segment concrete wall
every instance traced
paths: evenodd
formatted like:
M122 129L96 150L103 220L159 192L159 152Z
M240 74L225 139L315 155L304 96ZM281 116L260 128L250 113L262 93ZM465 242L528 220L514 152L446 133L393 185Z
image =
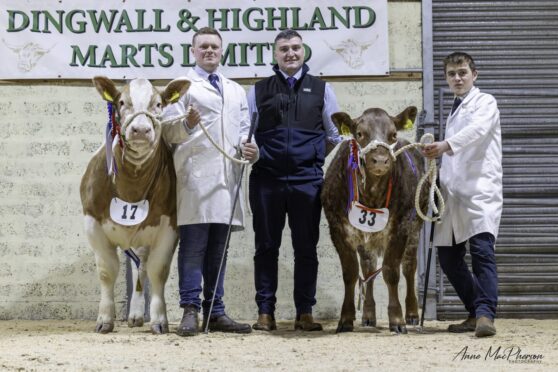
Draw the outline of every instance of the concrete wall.
M96 318L99 290L93 254L82 233L82 219L79 191L80 178L93 152L102 144L107 108L88 81L78 82L4 82L0 84L0 260L0 319ZM367 107L382 107L395 116L408 105L423 106L420 76L421 60L420 1L389 3L389 30L392 77L332 81L342 110L356 117ZM253 234L249 215L246 230L232 235L227 271L225 301L229 315L243 319L255 319L257 310L253 297ZM337 318L340 312L343 290L339 260L330 239L326 221L323 217L318 251L320 262L315 315L320 318ZM292 297L293 279L293 260L290 232L286 228L281 249L277 317L290 319L295 315ZM169 320L178 321L182 313L178 307L176 261L166 287ZM116 292L117 316L124 319L126 308L125 262L123 258ZM375 286L379 319L386 319L387 298L383 280L377 280Z

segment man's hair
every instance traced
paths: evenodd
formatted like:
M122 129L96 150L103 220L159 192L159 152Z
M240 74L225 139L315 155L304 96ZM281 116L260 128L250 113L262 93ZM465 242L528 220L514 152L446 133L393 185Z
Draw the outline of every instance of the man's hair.
M445 57L443 61L444 69L444 75L446 72L446 68L448 64L458 64L467 63L472 71L476 71L476 66L474 61L472 57L468 54L464 52L454 52Z
M292 38L297 37L301 39L302 41L302 38L300 34L294 30L290 29L286 29L288 30L281 31L276 37L274 41L276 44L279 39L286 39L288 40Z
M200 35L217 35L221 41L222 43L222 38L218 31L216 29L209 27L202 27L204 28L200 28L193 36L192 41L192 45L195 45L195 41L197 36Z

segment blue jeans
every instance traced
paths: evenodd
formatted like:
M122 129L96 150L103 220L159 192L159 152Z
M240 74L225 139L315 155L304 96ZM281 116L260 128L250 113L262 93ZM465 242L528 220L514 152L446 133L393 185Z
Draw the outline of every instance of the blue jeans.
M178 262L179 288L180 306L193 305L199 309L203 307L204 317L208 314L221 259L225 246L228 224L203 224L183 225L179 226L180 242L179 241ZM215 300L211 316L219 316L225 314L225 308L222 298L225 291L223 287L226 263L226 256L216 291ZM202 289L202 277L204 301L199 300Z
M470 316L477 318L484 316L493 320L496 312L498 297L498 281L494 251L494 236L489 233L481 233L469 238L469 244L473 273L471 273L464 259L466 251L465 242L448 246L437 247L440 266L459 296Z

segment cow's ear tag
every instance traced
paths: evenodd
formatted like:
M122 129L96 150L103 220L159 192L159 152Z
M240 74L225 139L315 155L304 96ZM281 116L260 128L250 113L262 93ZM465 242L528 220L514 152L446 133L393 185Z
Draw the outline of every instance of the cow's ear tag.
M341 134L344 136L350 136L351 134L349 127L345 124L343 123L341 126Z
M415 124L409 119L408 118L403 128L405 130L409 130L413 128L413 124Z
M177 102L180 97L180 93L177 91L175 91L169 99L168 101L171 103L173 103Z
M106 101L113 102L113 97L109 94L107 90L104 90L103 93L103 97Z

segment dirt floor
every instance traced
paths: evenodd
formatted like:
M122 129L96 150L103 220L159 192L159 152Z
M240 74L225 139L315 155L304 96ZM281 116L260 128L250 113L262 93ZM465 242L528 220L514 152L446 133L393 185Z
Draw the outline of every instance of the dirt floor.
M292 322L280 322L277 331L272 333L257 332L247 335L235 335L218 333L202 334L195 337L182 338L172 333L161 336L150 335L147 325L141 328L128 328L126 323L118 322L112 335L93 334L94 321L0 321L0 371L40 370L99 371L160 371L219 370L236 371L259 370L298 371L454 371L556 371L558 363L558 320L497 320L497 336L479 340L471 334L450 334L445 331L449 322L427 321L422 333L412 328L408 335L392 335L383 323L378 329L357 327L353 333L335 334L336 321L323 322L325 328L324 332L308 333L292 330Z

